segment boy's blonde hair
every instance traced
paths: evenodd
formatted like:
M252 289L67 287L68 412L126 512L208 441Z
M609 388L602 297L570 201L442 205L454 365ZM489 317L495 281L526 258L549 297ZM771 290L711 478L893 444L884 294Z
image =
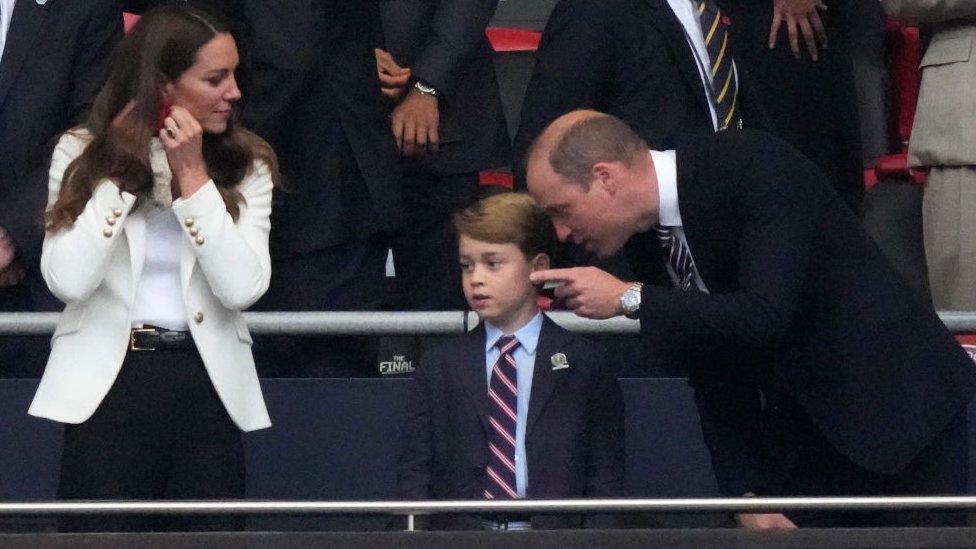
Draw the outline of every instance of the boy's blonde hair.
M457 233L479 241L500 244L514 243L527 259L531 260L539 253L547 254L553 260L558 242L551 222L544 212L531 197L524 193L506 192L490 196L453 215L453 223Z

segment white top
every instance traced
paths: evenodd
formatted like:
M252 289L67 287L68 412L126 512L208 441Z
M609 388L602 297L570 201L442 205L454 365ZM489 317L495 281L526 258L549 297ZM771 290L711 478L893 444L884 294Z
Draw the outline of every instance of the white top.
M145 210L146 222L145 260L141 276L138 282L136 294L131 313L132 326L152 325L171 330L184 331L188 330L188 326L180 279L180 266L183 241L183 230L171 207L166 209L153 204Z
M154 186L151 200L133 214L145 216L146 225L145 238L145 258L131 312L132 327L151 325L171 330L184 331L189 330L180 277L181 252L184 238L182 226L172 207L171 188L172 176L162 143L158 138L152 138L150 157L154 178Z
M694 262L694 256L689 246L683 229L678 200L676 154L674 150L660 151L650 150L657 178L659 194L659 221L660 225L674 228L674 234L688 250L691 259L693 272L693 280L697 288L704 293L708 293L707 288L700 276ZM675 285L679 284L679 279L669 261L665 261L669 276Z
M2 60L6 39L9 29L16 0L0 0L0 60Z
M685 35L696 61L696 63L708 103L714 129L718 130L718 119L712 91L712 79L710 70L705 70L706 66L710 68L712 64L706 46L697 10L692 0L668 0L671 9L678 19L685 31ZM733 71L737 84L739 78L733 61Z

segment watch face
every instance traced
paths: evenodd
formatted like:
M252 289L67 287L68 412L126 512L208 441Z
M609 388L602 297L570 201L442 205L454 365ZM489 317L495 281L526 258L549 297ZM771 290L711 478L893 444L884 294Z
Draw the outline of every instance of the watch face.
M639 306L640 302L638 293L632 289L628 289L623 295L621 299L622 305L625 311L629 313L634 312Z

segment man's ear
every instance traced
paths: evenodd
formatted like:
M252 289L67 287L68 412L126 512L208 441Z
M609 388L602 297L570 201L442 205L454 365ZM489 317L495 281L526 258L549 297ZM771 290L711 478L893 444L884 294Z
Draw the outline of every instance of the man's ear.
M591 169L591 176L594 183L602 188L606 192L612 195L618 190L619 165L612 162L596 162Z
M545 253L538 253L530 262L531 268L533 272L550 269L551 263L549 255Z

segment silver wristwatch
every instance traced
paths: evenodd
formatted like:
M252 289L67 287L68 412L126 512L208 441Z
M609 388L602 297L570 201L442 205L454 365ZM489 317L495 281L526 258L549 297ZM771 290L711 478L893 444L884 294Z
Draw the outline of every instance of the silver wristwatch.
M414 82L413 86L416 90L422 94L426 95L437 96L437 92L435 88L426 84L419 80Z
M629 317L636 314L641 304L641 293L643 284L639 282L632 284L621 296L620 301L621 307L624 314Z

